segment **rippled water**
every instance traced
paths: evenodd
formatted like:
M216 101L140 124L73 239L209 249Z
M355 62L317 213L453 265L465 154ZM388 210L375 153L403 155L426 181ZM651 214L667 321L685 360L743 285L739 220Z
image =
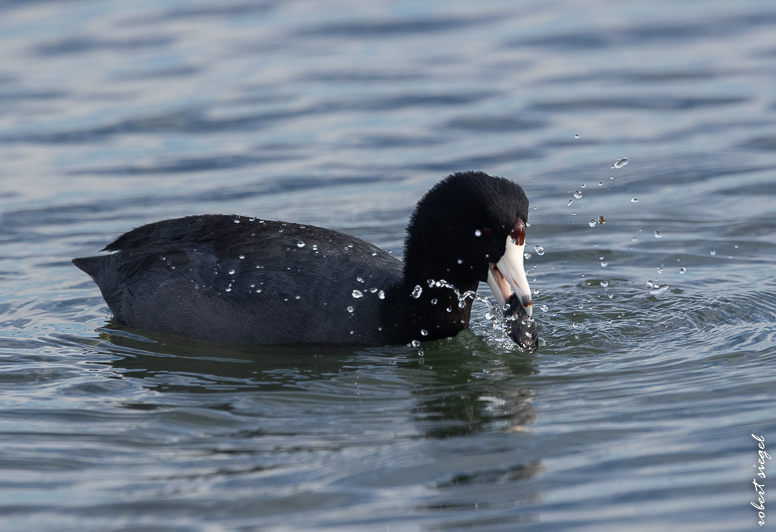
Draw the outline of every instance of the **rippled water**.
M754 488L757 434L776 453L776 334L776 6L766 2L455 2L126 2L85 0L0 3L0 462L0 529L14 530L323 530L342 531L485 530L748 530L757 527ZM68 261L93 253L130 228L160 219L207 212L237 213L319 225L349 232L400 255L407 216L422 193L448 172L479 168L520 182L532 200L528 245L531 283L543 347L533 355L489 346L484 304L478 308L473 329L452 340L424 344L425 357L404 346L362 349L238 348L116 328L95 285ZM776 465L767 462L766 492L772 497ZM776 511L766 505L766 525L776 522Z

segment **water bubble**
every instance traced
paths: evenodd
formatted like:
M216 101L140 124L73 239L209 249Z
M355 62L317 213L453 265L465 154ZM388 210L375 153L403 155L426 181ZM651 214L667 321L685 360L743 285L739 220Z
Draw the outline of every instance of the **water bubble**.
M474 236L480 237L482 234L481 230L477 229L476 229L474 233L476 235Z
M234 275L235 274L235 270L234 269L231 269L227 272L231 275Z
M597 219L598 223L602 225L606 223L606 220L604 216L602 215Z
M543 312L547 312L549 309L547 305L541 305L540 308Z
M654 233L655 238L662 238L663 235L662 235L661 231L657 230L655 230Z
M595 227L597 222L596 221L595 219L594 219L589 222L588 223L589 227Z
M420 357L424 357L424 351L422 349L418 349L418 356ZM422 361L421 362L422 364Z
M686 271L687 271L685 267L681 267L679 270L679 273L682 274L686 273Z
M628 159L623 157L619 159L613 164L612 168L617 169L624 167L628 163Z
M530 259L532 255L531 254L526 252L525 254L524 252L524 256L525 260L529 260Z
M361 291L357 290L353 290L352 293L352 297L355 298L359 298L363 297L363 293Z
M383 290L380 290L378 293L378 298L382 300L383 299L385 298L385 294Z
M421 344L419 340L412 340L411 344L413 348L414 347L419 347Z
M535 245L534 248L535 252L540 256L544 255L545 251L543 247L540 245Z
M353 313L354 311L354 307L350 306L348 306L346 310L350 313Z
M651 295L656 295L660 294L664 292L668 289L669 285L667 284L662 285L662 286L656 283L653 289L649 291Z
M305 243L301 240L297 242L297 247L301 248L305 246Z
M579 139L580 138L579 134L575 134L574 137L575 139Z
M420 285L416 285L411 294L413 298L417 299L421 296L422 292L422 288Z
M657 267L656 270L658 274L662 274L663 270L663 268L661 267Z
M570 206L571 206L571 205L573 202L574 201L570 199L569 201L568 199L567 206L567 207Z
M711 256L715 256L716 255L716 251L715 250L711 250L710 253Z
M633 198L629 201L631 201L631 203L637 203L638 201L638 199L637 198Z
M578 199L582 198L583 195L581 191L577 190L573 193L574 198Z
M609 284L607 280L603 280L600 282L600 286L605 288L608 287Z
M426 336L428 335L428 331L425 329L421 329L421 331L420 331L422 336Z
M457 262L459 265L463 263L463 260L462 259L458 259Z
M432 300L430 301L432 305L436 305L438 301L436 298L432 298L434 299L430 299Z

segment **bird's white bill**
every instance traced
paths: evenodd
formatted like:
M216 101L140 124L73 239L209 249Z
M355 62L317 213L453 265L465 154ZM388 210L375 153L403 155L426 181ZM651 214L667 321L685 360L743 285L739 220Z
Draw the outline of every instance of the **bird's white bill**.
M510 236L508 236L504 256L495 264L490 264L487 281L493 293L502 309L513 292L517 294L519 300L529 318L532 314L532 301L530 289L526 276L524 266L524 245L517 245Z

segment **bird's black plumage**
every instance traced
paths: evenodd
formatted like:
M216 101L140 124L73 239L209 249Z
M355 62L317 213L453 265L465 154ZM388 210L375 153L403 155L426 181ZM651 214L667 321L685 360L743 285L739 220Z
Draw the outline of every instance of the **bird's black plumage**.
M94 278L116 319L136 328L164 331L190 337L236 344L320 343L391 344L453 336L469 325L472 299L466 299L462 309L453 289L429 286L428 279L448 281L462 293L474 289L487 278L488 266L504 254L506 238L517 216L527 223L528 201L522 189L512 181L478 172L454 173L435 185L419 202L409 222L403 263L370 243L342 233L318 227L239 216L207 215L160 221L131 230L103 249L112 255L74 259L74 264Z

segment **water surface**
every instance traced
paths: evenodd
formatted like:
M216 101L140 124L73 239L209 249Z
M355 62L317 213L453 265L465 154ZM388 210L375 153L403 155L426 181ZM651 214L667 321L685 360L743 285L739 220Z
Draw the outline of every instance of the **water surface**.
M776 268L776 6L761 2L498 2L288 2L98 1L0 3L0 442L0 524L3 531L462 530L749 530L757 526L754 488L757 436L776 437ZM531 199L528 267L542 347L532 355L489 343L484 304L477 306L472 329L451 340L423 344L424 356L405 346L303 349L231 347L116 327L94 283L69 263L73 257L90 255L130 228L162 219L201 213L232 213L325 226L355 235L401 256L405 224L417 198L445 174L473 168L520 182Z

